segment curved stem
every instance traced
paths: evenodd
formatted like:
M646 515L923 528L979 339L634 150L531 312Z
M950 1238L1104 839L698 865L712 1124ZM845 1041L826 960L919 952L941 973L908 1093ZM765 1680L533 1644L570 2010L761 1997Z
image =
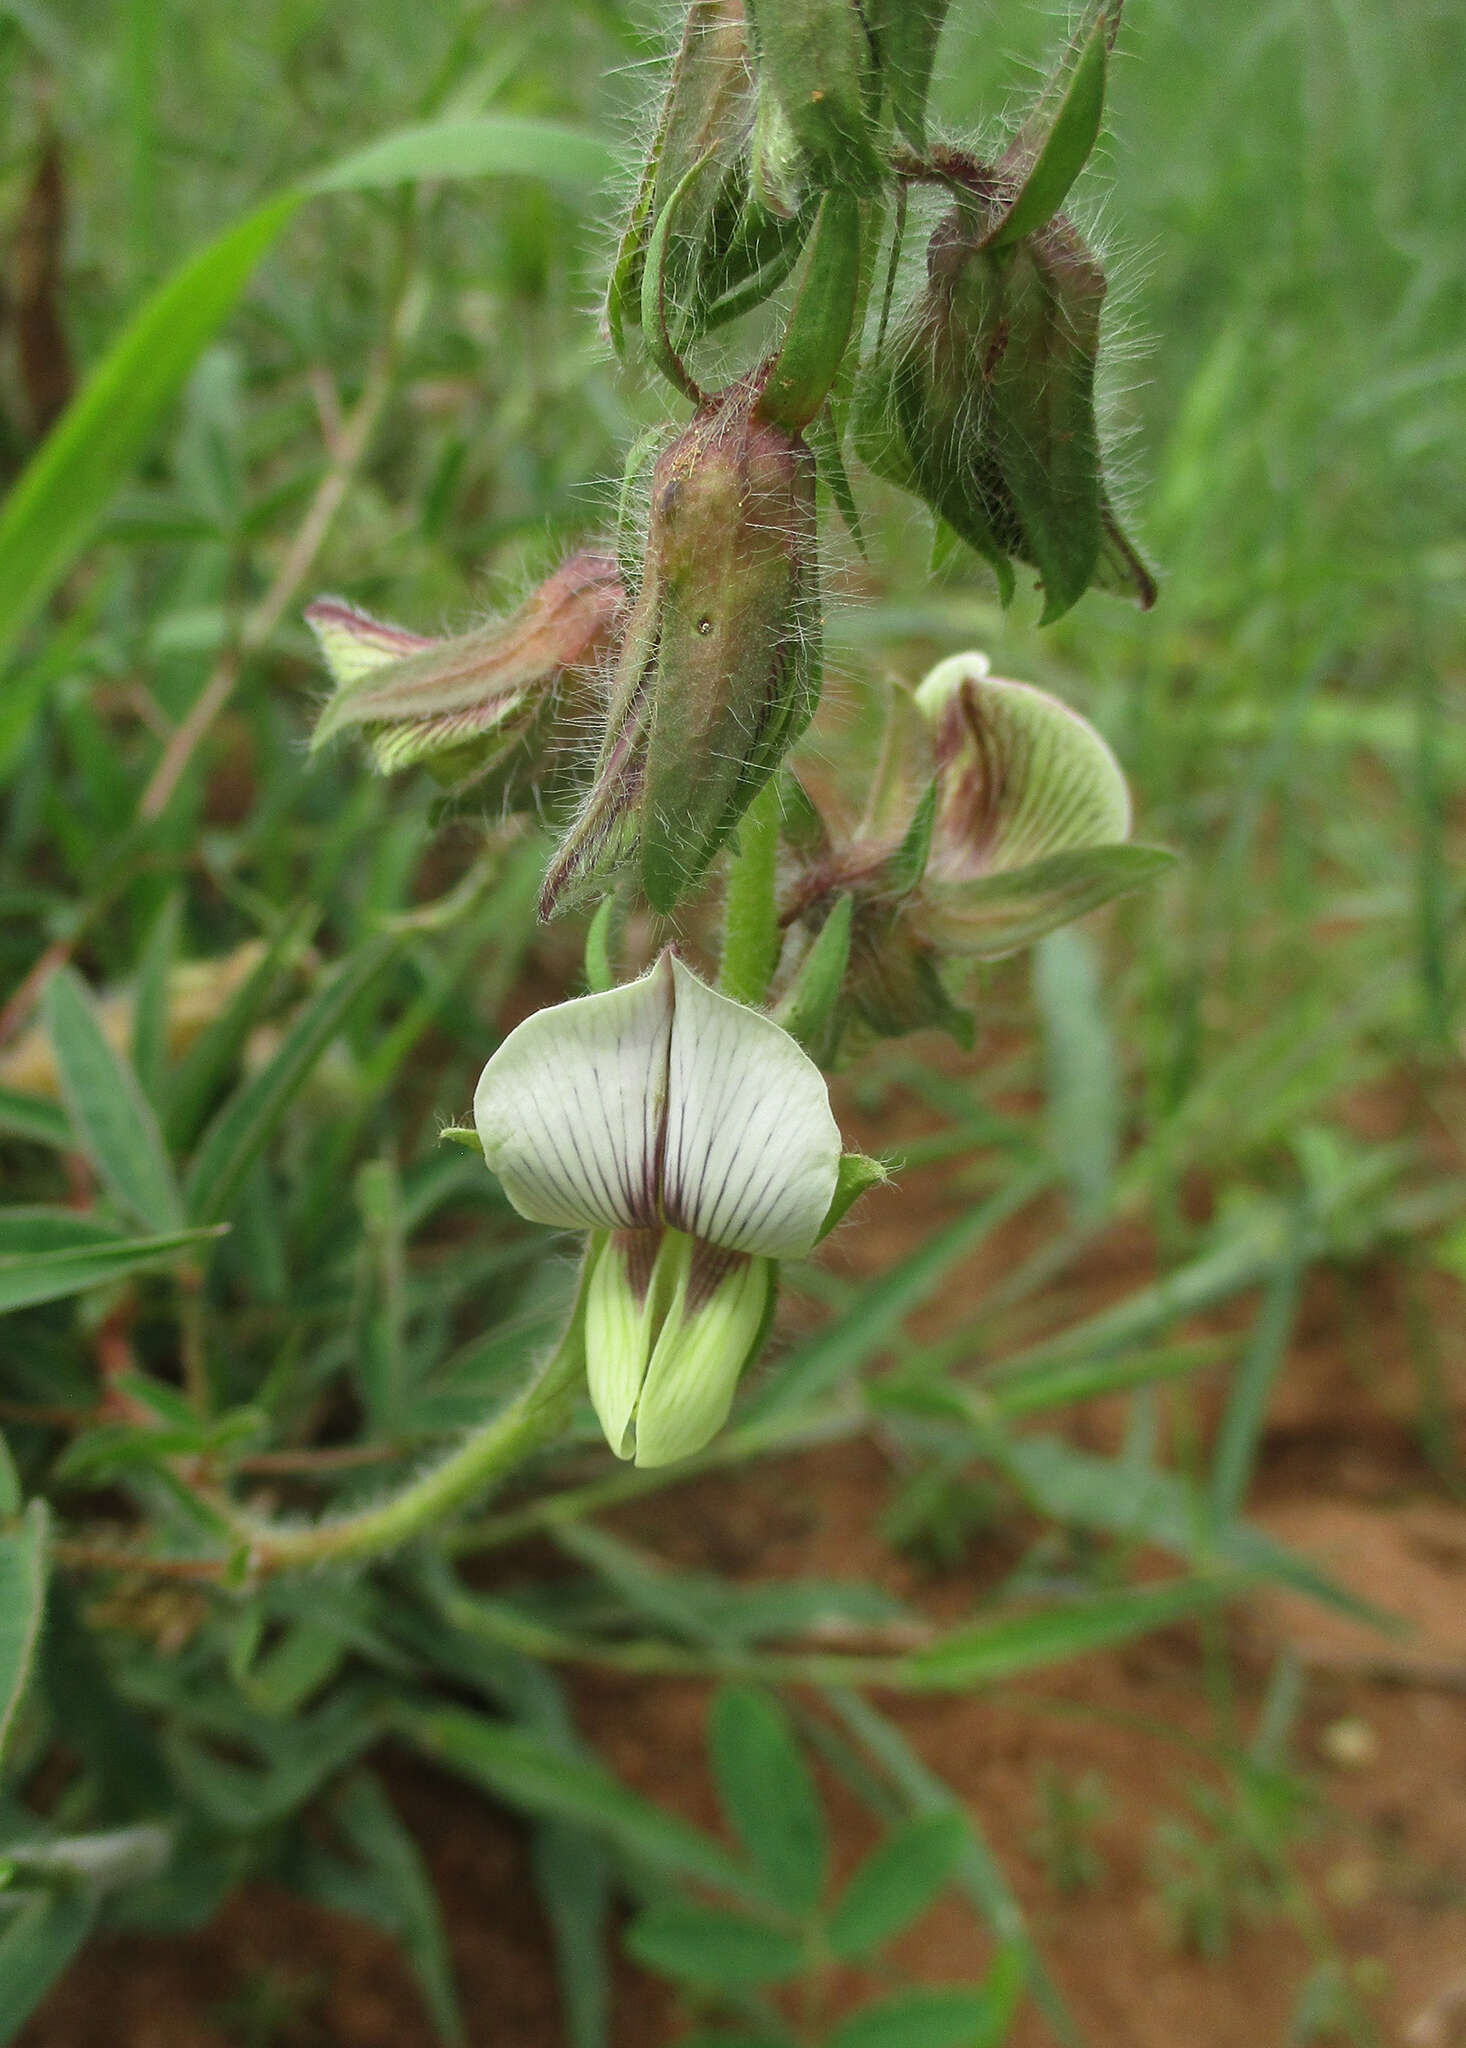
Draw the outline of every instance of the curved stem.
M301 1526L279 1526L235 1512L230 1518L244 1553L246 1575L251 1582L278 1572L364 1558L396 1548L512 1470L562 1429L584 1375L584 1281L570 1323L560 1346L516 1400L469 1435L458 1447L402 1490L357 1512Z

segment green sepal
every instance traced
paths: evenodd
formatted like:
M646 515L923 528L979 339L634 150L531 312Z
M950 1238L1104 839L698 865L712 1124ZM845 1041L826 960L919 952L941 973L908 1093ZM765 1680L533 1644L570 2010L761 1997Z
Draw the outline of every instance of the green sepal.
M838 1044L841 999L850 953L854 899L846 893L838 897L809 948L789 988L775 1012L776 1020L821 1064L833 1056Z
M885 1184L890 1177L887 1169L880 1161L858 1152L841 1155L836 1188L816 1242L822 1243L840 1223L856 1201L873 1187Z
M452 1144L479 1153L482 1157L482 1145L476 1129L472 1126L448 1125L439 1130L439 1142Z
M805 439L815 458L817 480L830 494L854 542L861 559L868 562L870 558L857 503L843 458L841 433L828 403L806 429Z
M917 151L926 151L925 115L937 46L950 0L865 0L863 11L878 53L886 99L897 129Z
M882 866L879 881L881 889L896 895L907 895L917 888L925 873L930 854L939 793L937 780L933 779L920 797L910 823L898 847Z
M613 893L603 898L588 926L584 952L585 976L589 993L605 993L616 985L616 974L612 954L615 943L619 898Z
M672 340L667 320L667 277L670 250L680 211L687 205L698 184L715 159L710 149L689 167L659 213L648 242L641 280L641 324L646 345L659 372L695 404L701 403L703 394L688 372Z
M998 251L1043 228L1057 214L1095 145L1102 120L1112 33L1107 9L1101 5L1042 96L1031 123L1025 125L998 166L999 174L1021 179L1011 200L986 236L986 247Z
M861 212L859 200L847 190L830 190L823 197L807 256L805 272L778 352L769 366L756 408L757 415L800 433L820 412L833 387L848 346L860 284Z

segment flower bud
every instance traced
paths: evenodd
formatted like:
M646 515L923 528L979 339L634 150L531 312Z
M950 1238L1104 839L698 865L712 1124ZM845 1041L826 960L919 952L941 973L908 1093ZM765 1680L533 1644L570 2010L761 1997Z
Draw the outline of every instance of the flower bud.
M1006 219L1005 206L991 183L987 192L967 196L938 223L928 247L928 283L862 381L855 402L858 452L877 473L917 493L996 570L1005 598L1012 588L1011 558L1037 567L1045 591L1044 624L1068 610L1090 585L1129 591L1147 608L1156 596L1153 581L1119 528L1103 483L1094 390L1106 282L1101 267L1061 215L1010 246L990 245Z
M709 400L655 464L641 589L627 625L614 677L606 731L590 796L550 868L541 903L546 917L638 843L641 881L650 905L665 913L700 880L752 798L809 720L819 695L815 475L813 456L799 436L756 416L757 377Z
M652 281L656 321L678 348L763 301L782 283L799 254L810 220L769 211L752 193L750 140L755 126L756 88L741 0L692 0L634 207L622 237L607 294L606 325L618 354L624 357L626 329L643 323L643 295L654 246L660 251ZM658 334L649 335L655 354Z
M337 599L318 600L305 613L338 688L318 721L311 748L352 727L366 735L379 770L387 774L423 761L444 783L459 784L495 772L518 793L544 779L555 751L553 710L557 691L577 688L589 703L591 675L611 641L623 599L616 562L608 555L587 551L576 554L541 584L508 619L492 621L456 639L426 639L378 621Z

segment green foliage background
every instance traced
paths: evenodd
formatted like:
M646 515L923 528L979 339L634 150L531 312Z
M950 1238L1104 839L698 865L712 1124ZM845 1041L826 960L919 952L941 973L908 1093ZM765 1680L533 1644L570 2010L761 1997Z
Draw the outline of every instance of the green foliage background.
M742 1833L750 1862L650 1811L576 1751L548 1666L561 1659L826 1683L899 1828L944 1798L849 1684L972 1685L1133 1633L1243 1579L1304 1571L1237 1520L1306 1265L1451 1250L1461 1191L1413 1144L1368 1148L1342 1132L1341 1100L1385 1074L1423 1103L1459 1032L1462 713L1466 174L1448 82L1466 77L1466 22L1446 0L1212 7L1132 0L1116 69L1104 165L1082 188L1114 256L1125 332L1111 393L1163 599L1148 619L1094 595L1041 638L1030 593L1004 616L972 564L930 568L930 530L908 501L876 491L871 571L846 548L830 584L836 703L885 663L908 677L965 644L1074 700L1112 740L1132 779L1144 832L1187 856L1178 877L1112 919L989 976L979 1012L1011 1048L977 1083L954 1084L910 1046L882 1049L857 1083L872 1103L918 1099L942 1118L911 1156L941 1159L974 1208L867 1292L827 1271L802 1282L827 1319L760 1382L722 1457L882 1417L917 1460L903 1527L941 1548L976 1471L1096 1539L1091 1582L1073 1607L1003 1610L878 1675L800 1650L798 1603L758 1618L717 1585L669 1583L588 1519L615 1486L577 1444L544 1482L589 1489L556 1525L584 1578L561 1605L484 1601L433 1555L321 1592L313 1581L214 1606L177 1655L153 1655L145 1630L83 1631L88 1503L109 1487L181 1557L218 1539L171 1484L169 1459L223 1461L336 1439L343 1412L374 1460L332 1482L347 1506L499 1401L562 1312L566 1274L437 1128L461 1116L499 1016L578 986L579 938L532 924L544 839L484 845L473 817L436 837L431 788L372 781L347 748L308 765L303 742L322 688L299 609L326 589L422 630L463 625L604 521L626 445L660 408L598 340L596 298L622 185L594 179L596 138L626 159L665 24L651 9L555 0L529 6L19 0L0 14L7 120L0 219L18 221L46 138L58 142L67 209L58 309L79 372L99 362L148 288L267 199L411 123L551 120L592 139L582 158L509 127L490 176L384 179L303 201L112 492L104 439L163 361L152 342L113 390L52 512L87 542L40 610L26 568L67 537L14 510L1 572L0 994L64 948L95 990L135 989L121 1085L77 983L52 984L30 1070L7 1069L0 1138L6 1201L61 1206L79 1133L112 1226L105 1247L0 1217L0 1390L16 1465L0 1587L22 1618L43 1532L20 1494L49 1495L60 1536L40 1675L17 1715L0 1845L15 1843L15 1908L0 1920L0 2031L17 2025L96 1922L184 1925L261 1867L396 1927L446 2038L461 2025L417 1855L361 1759L387 1727L536 1818L542 1887L563 1955L567 2039L603 2039L604 1979L590 1963L611 1877L649 1902L631 1951L681 1981L748 1993L665 1885L747 1901L770 1837ZM979 133L1022 97L1055 35L1042 9L957 6L938 63L934 126ZM1198 1361L1173 1332L1185 1312L1262 1288L1217 1446L1185 1472L1153 1463L1154 1387ZM988 1227L1057 1183L1066 1217L1025 1266L937 1343L881 1348ZM1054 1334L1042 1290L1122 1215L1148 1224L1167 1280ZM168 1052L163 995L172 967L254 942L265 950L187 1053ZM1139 1386L1127 1460L1111 1464L1008 1425L1116 1386ZM85 1869L35 1858L26 1788L59 1731L83 1765L45 1836L106 1845ZM0 447L7 484L35 452L11 282ZM974 1836L951 1866L1008 1948L1025 1949L1001 1875ZM134 1369L122 1408L98 1412L97 1362L120 1300ZM1137 1537L1184 1561L1170 1607L1128 1580ZM1420 1436L1445 1485L1463 1479L1423 1366ZM108 1258L143 1275L125 1293L84 1291L54 1261ZM767 1943L810 1941L814 1892L775 1904ZM315 1860L294 1816L319 1796L337 1834ZM536 1526L533 1502L477 1528L486 1545ZM0 1640L0 1680L34 1647L21 1624ZM757 1729L761 1694L735 1693L724 1722ZM995 1102L1029 1084L1045 1108L1016 1120ZM1181 1198L1200 1175L1213 1193L1206 1223ZM1002 2029L1002 1976L982 1996Z

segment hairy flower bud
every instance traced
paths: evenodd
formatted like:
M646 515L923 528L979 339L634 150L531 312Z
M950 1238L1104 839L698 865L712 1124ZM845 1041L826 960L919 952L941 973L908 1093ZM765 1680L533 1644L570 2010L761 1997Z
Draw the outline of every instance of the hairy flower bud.
M610 644L624 599L616 563L609 555L586 550L573 556L533 591L516 612L455 638L426 639L382 623L337 599L317 600L305 613L338 687L317 724L312 749L348 728L365 734L379 770L387 774L423 761L442 781L455 785L496 773L513 796L543 781L556 749L553 711L557 691L578 688L589 706L591 676Z
M618 354L625 355L626 329L641 326L647 288L656 311L650 341L656 354L660 328L678 348L761 302L779 287L797 258L814 212L795 216L772 211L753 195L751 147L757 96L742 0L692 0L636 199L618 249L607 294L606 322Z
M604 739L590 796L550 868L541 903L546 917L638 843L642 887L651 906L665 913L699 881L747 806L812 715L819 685L814 461L799 436L758 418L756 377L709 401L655 463L642 584L621 645Z
M1036 566L1044 585L1046 623L1069 609L1092 583L1130 589L1144 605L1154 600L1153 585L1118 528L1103 485L1094 393L1105 279L1101 267L1061 216L1012 246L992 248L986 238L1004 217L998 200L964 199L939 222L928 248L928 284L863 382L857 401L857 447L876 472L919 493L963 539L993 564L1005 589L1011 587L1010 558Z

